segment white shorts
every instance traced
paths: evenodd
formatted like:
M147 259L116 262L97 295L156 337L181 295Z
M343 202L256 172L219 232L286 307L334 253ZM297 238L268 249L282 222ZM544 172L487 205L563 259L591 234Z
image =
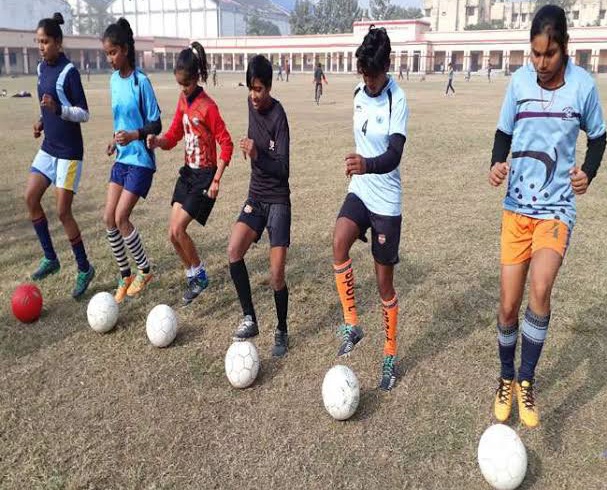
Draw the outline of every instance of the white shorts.
M35 157L30 171L39 173L43 175L47 178L58 188L69 190L76 194L82 172L82 160L67 160L54 157L42 150L39 150Z

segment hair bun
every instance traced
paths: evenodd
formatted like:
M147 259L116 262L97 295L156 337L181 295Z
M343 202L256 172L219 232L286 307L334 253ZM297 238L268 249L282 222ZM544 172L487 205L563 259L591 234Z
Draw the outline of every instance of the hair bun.
M128 20L123 17L120 17L116 23L119 27L125 30L131 37L133 36L133 32L129 23Z
M63 25L64 23L64 19L61 13L59 12L55 12L52 17L53 20L59 25Z

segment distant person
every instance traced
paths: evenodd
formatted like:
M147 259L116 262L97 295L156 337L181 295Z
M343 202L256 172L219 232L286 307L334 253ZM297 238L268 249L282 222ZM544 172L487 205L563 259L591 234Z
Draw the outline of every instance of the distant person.
M445 94L445 96L449 96L449 90L451 89L453 93L454 96L455 94L455 90L453 86L454 72L454 71L453 67L451 63L449 63L448 68L448 82Z
M492 67L491 63L488 64L487 75L488 79L488 83L491 83L491 77Z
M217 75L217 68L215 63L213 63L211 72L212 76L213 87L216 87L218 82Z
M399 81L404 79L403 72L403 67L402 63L399 67L399 71L398 78Z
M466 82L469 82L471 78L471 71L469 67L468 70L466 72L465 78Z
M147 135L147 147L152 150L159 147L164 150L170 150L176 146L179 140L184 139L185 149L185 164L180 168L171 203L171 213L169 227L169 237L185 268L186 274L186 285L182 300L184 305L188 305L206 289L209 281L195 244L187 230L192 221L196 221L204 227L214 207L219 190L220 181L233 153L233 142L216 104L203 89L199 82L206 82L208 74L207 58L203 46L197 42L193 42L190 46L180 52L174 72L175 78L180 88L180 93L175 114L169 130L163 136ZM217 155L217 143L222 151Z
M322 86L323 82L328 83L320 62L319 62L314 72L314 77L313 82L315 85L315 101L318 106L323 91Z
M29 92L25 90L20 90L22 91L19 91L12 96L14 98L31 98L32 96L33 95Z
M85 70L87 78L87 82L91 81L90 80L90 76L91 72L90 68L90 64L87 62L85 66Z
M281 63L278 64L278 69L277 80L284 81L283 78L283 68Z
M44 131L44 139L31 167L25 194L28 211L44 253L38 269L30 276L35 280L41 280L60 270L60 262L53 246L46 216L41 203L41 199L50 185L55 184L56 207L57 213L72 247L78 270L72 296L76 299L84 294L95 274L95 270L88 260L79 227L72 213L72 204L79 185L83 161L83 143L81 124L89 120L89 111L79 72L65 55L62 48L63 35L60 25L64 23L61 13L55 13L52 18L41 19L36 32L37 41L42 59L38 66L38 94L41 112L40 118L34 125L34 138L39 138Z
M291 70L290 62L288 60L286 63L286 83L287 81L288 83Z
M406 66L406 80L409 81L410 68L408 64Z

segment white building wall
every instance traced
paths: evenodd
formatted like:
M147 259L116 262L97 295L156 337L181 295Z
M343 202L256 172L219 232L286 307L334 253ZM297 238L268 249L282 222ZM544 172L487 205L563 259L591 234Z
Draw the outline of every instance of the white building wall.
M72 18L70 6L65 0L0 0L0 28L30 30L34 30L41 19L51 17L55 12L59 12L64 16L65 23L62 27L63 33L71 33L71 28Z

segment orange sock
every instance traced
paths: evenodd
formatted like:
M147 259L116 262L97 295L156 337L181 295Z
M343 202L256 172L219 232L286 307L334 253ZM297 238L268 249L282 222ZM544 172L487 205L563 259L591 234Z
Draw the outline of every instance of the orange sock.
M396 294L393 299L389 301L382 301L383 319L385 334L384 355L389 355L396 356L397 346L396 338L397 336L398 310L399 312L398 299Z
M343 310L344 322L349 325L358 325L358 320L355 302L354 287L354 277L351 258L343 264L337 265L334 264L334 269L336 284Z

